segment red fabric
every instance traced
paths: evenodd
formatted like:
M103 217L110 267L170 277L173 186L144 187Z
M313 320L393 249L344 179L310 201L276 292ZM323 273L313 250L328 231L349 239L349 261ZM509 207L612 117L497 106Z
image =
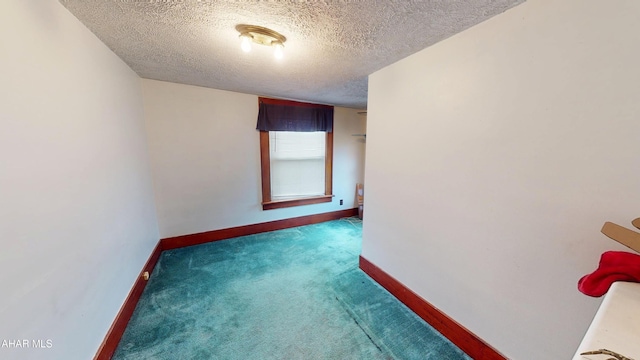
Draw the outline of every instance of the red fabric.
M616 281L640 282L640 255L625 252L615 251L607 251L602 254L598 268L593 273L586 275L579 280L578 285L578 290L589 296L595 297L599 297L605 294L609 289L612 283Z

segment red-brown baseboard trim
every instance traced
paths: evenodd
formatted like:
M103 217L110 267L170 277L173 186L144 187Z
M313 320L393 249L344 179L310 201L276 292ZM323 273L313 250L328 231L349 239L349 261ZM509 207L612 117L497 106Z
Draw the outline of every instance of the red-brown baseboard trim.
M359 266L368 275L424 320L468 355L475 360L507 360L507 358L501 354L495 349L461 325L405 286L397 280L360 255Z
M129 293L106 335L93 360L110 360L114 354L119 342L134 311L140 297L146 285L147 281L142 278L145 271L151 274L163 250L160 242L158 242Z
M242 236L306 225L318 223L358 215L358 208L343 210L333 212L317 214L268 222L223 229L162 239L161 242L163 250L167 250L206 243L216 241Z
M138 277L105 337L93 360L110 360L114 354L117 347L146 285L146 281L141 276L146 271L151 274L160 256L162 251L242 236L277 230L329 221L358 215L358 208L337 211L268 222L206 232L169 238L161 239L153 250L143 269Z

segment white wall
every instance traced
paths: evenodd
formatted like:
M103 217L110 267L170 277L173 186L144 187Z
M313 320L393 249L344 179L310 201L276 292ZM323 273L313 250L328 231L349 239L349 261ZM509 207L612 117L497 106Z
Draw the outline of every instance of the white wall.
M600 302L576 291L577 279L595 269L602 251L627 249L598 233L605 220L631 227L630 221L640 215L640 165L638 149L640 142L640 1L531 0L468 30L372 74L369 81L366 214L364 226L363 255L513 359L568 359L575 351Z
M263 211L261 205L261 191L259 133L256 129L258 106L258 96L144 79L142 83L146 122L149 139L155 193L161 237L169 237L351 208L355 207L355 184L363 181L364 165L364 140L350 135L364 133L365 119L353 109L335 107L333 202L292 208ZM344 205L339 205L339 199L344 199Z
M50 349L0 348L0 359L87 359L92 358L158 238L144 127L142 100L139 79L131 70L65 9L55 0L2 0L0 4L0 71L2 80L0 89L0 340L52 340Z

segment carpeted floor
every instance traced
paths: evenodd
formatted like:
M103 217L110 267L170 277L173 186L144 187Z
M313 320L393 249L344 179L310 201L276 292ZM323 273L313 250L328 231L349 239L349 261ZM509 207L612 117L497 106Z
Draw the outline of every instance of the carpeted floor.
M113 359L394 359L470 359L466 355L399 302L358 268L358 258L361 247L361 223L356 217L335 221L243 237L163 252L125 332Z

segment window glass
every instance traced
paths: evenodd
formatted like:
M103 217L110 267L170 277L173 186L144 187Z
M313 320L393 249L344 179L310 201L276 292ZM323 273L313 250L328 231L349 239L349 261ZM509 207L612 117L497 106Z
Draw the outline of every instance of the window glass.
M271 199L275 201L295 198L324 195L325 191L325 173L326 137L325 132L292 132L270 131L269 136L269 142L271 177Z

